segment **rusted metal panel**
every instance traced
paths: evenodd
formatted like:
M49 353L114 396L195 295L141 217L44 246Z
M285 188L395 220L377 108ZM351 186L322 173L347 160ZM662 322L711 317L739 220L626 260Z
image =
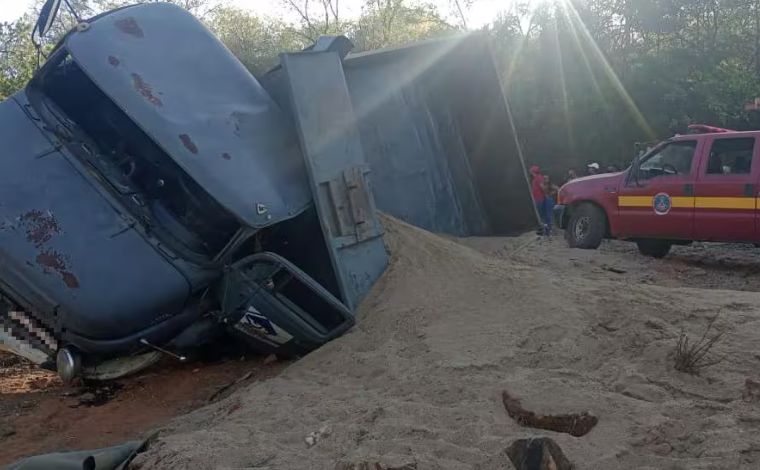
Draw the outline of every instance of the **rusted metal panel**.
M307 52L283 55L282 62L287 80L294 117L312 189L324 236L329 246L331 259L344 301L353 311L387 267L388 257L382 238L383 231L376 214L372 194L367 181L367 168L353 110L346 85L340 58L337 52Z
M181 8L168 4L144 4L115 11L70 34L64 45L84 72L184 170L217 201L246 224L257 228L271 225L299 214L310 204L311 197L295 134L276 103L230 52L197 20Z
M0 142L14 142L14 150L4 153L0 182L0 289L31 305L41 321L51 328L64 325L67 330L93 338L109 338L119 334L128 334L155 322L159 315L180 311L190 292L187 279L149 244L114 208L87 177L77 169L76 162L47 138L25 111L25 95L21 93L0 104Z
M371 192L367 185L367 175L370 171L362 167L354 166L343 171L343 178L348 198L348 204L351 214L357 241L361 242L383 234L377 218L374 213L374 203L371 198Z

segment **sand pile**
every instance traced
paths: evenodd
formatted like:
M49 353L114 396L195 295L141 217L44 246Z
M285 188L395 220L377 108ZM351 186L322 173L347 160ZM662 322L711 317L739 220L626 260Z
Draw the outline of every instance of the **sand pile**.
M288 368L281 376L253 384L220 402L178 419L137 462L147 468L195 468L339 469L363 462L379 463L382 468L452 469L509 467L499 455L514 439L545 435L555 440L579 469L739 469L760 467L760 405L741 400L745 379L760 372L760 293L668 288L557 274L504 257L491 256L387 218L387 240L392 256L391 267L361 307L357 328ZM717 325L727 333L715 350L726 361L696 377L674 371L671 354L681 328L696 336L715 313L721 313ZM520 427L506 412L501 397L505 390L527 409L543 414L589 412L600 422L584 437Z

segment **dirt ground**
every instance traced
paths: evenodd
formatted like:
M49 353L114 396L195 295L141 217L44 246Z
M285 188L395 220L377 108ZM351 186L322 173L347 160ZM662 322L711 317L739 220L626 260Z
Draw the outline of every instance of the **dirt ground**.
M154 429L164 425L174 417L205 405L213 395L223 387L251 374L246 380L222 392L216 399L220 399L246 383L276 375L283 366L280 362L264 364L260 357L230 359L181 365L167 361L141 374L103 386L91 387L64 387L55 374L43 371L10 355L0 352L0 462L0 467L26 456L63 450L95 449L145 437Z
M9 386L4 374L0 376L0 437L4 428L17 433L0 439L3 463L26 454L65 448L89 448L120 442L161 427L160 437L136 463L139 468L386 469L512 469L503 451L516 439L542 436L554 439L578 469L760 469L760 389L747 390L746 379L760 379L760 248L711 244L676 247L666 260L643 258L630 243L607 242L597 251L570 250L559 236L544 240L536 237L445 239L392 220L385 220L392 265L359 310L359 323L350 333L289 366L234 361L216 365L172 367L120 382L123 386L106 405L72 408L82 397L65 397L59 384L36 372L18 370L25 386ZM709 356L722 362L693 375L674 370L674 348L682 331L697 340L716 314L715 328L724 334ZM578 414L597 424L582 436L525 427L507 413L505 396L540 421L548 415ZM254 377L217 401L175 419L170 418L205 404L214 389L254 369Z
M635 243L605 240L599 250L573 250L568 248L560 233L547 239L529 235L512 238L470 238L457 241L496 259L510 260L550 271L555 275L578 276L601 281L619 281L636 284L650 284L665 287L686 287L702 289L723 289L760 292L760 249L751 245L737 244L695 243L689 246L674 246L666 259L658 260L639 255Z

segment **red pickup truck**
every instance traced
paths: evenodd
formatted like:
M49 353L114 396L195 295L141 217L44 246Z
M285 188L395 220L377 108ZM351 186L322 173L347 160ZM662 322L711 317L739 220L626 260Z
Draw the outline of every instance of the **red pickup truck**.
M596 175L571 181L561 188L554 214L556 224L565 230L566 239L571 247L596 249L605 237L635 241L643 254L659 258L666 256L672 245L687 244L693 241L710 241L760 243L760 215L758 203L760 196L760 131L744 132L731 131L679 136L666 140L641 157L637 157L628 169L620 173Z

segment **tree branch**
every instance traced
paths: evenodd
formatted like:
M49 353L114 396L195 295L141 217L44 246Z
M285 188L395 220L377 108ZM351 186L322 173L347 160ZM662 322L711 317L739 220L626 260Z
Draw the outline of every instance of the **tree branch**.
M460 3L460 0L454 0L455 5L458 11L460 19L462 26L465 30L468 29L468 26L466 18L464 12Z

